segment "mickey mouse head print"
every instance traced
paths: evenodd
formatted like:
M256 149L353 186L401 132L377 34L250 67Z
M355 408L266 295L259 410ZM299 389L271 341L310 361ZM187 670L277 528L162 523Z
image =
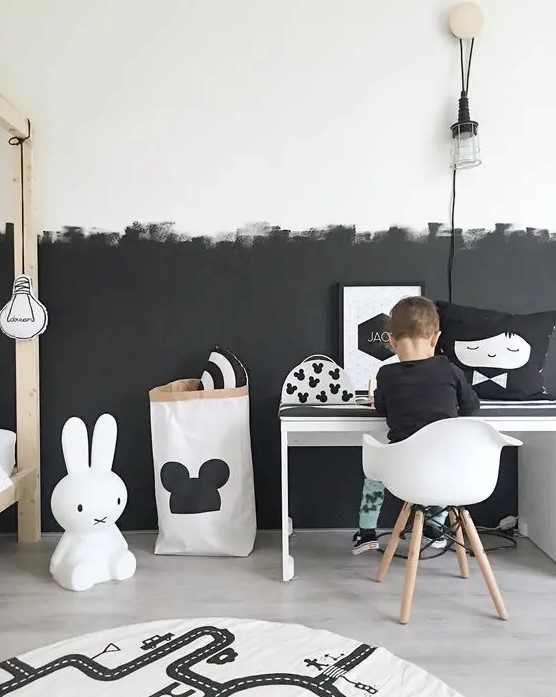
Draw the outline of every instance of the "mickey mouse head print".
M169 506L171 514L194 514L219 511L221 507L221 499L219 491L229 480L230 469L227 463L220 459L211 459L202 464L197 478L191 477L188 468L181 463L173 461L166 462L162 467L160 474L162 485L170 493Z

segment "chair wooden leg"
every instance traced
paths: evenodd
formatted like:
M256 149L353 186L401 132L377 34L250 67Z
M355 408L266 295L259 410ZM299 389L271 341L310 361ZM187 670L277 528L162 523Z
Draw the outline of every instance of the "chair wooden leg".
M471 517L468 511L464 509L462 516L466 532L470 542L473 551L497 611L501 619L506 620L508 616L501 593L499 589L481 541Z
M384 578L387 572L400 541L400 536L403 531L404 530L411 511L411 504L405 502L402 508L396 522L389 542L383 556L375 577L376 582L381 582Z
M417 572L420 554L424 519L423 511L417 510L415 515L407 564L404 587L401 606L400 621L401 624L406 624L409 619Z
M464 538L462 526L463 524L456 516L455 512L451 509L449 512L449 520L452 527L457 526L455 537L458 544L455 545L455 549L460 570L461 576L465 579L469 578L469 570L466 549L462 546L464 543Z

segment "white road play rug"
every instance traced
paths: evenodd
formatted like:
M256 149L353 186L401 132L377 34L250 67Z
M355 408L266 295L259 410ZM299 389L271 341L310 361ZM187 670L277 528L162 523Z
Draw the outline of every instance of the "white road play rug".
M364 697L369 694L384 697L459 697L450 688L418 667L396 657L383 648L376 648L324 631L315 631L302 626L233 619L198 619L161 621L113 629L68 640L0 663L0 696L30 697L223 697L242 694L248 697L287 697L315 695L322 697Z

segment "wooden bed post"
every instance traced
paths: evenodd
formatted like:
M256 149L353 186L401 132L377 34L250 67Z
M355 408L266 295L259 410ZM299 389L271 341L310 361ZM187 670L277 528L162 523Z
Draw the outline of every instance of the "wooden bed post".
M18 507L18 541L23 542L37 542L41 536L40 463L40 412L39 369L39 337L30 341L15 341L17 459L17 470L12 477L12 487L0 493L0 512L17 501ZM32 148L30 123L0 94L0 125L7 133L6 137L24 139L21 146L13 146L14 176L14 278L23 273L31 278L34 293L38 298L38 240L33 218L32 183Z
M23 479L18 497L18 541L23 542L35 542L40 540L41 534L40 461L40 402L39 379L39 337L26 341L16 341L15 351L16 361L16 413L17 435L17 456L18 470L33 470ZM38 240L34 226L32 196L32 142L30 138L23 142L23 172L21 172L21 155L19 147L15 148L16 172L15 183L20 192L19 200L21 209L21 193L23 191L24 223L19 212L19 232L17 225L14 230L14 240L18 239L18 244L14 244L14 264L15 276L24 273L30 277L35 295L38 299ZM24 250L24 268L22 268L22 246Z

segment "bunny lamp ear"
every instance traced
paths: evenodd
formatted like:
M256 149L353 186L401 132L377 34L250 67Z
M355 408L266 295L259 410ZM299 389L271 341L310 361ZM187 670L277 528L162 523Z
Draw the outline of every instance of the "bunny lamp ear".
M220 459L212 459L203 463L199 472L199 480L206 484L211 485L217 489L223 487L228 481L230 474L230 469L226 462Z
M89 470L89 461L88 438L86 426L82 420L76 417L71 417L64 425L62 432L62 448L68 474L78 474Z
M116 444L117 436L117 424L115 418L109 414L103 414L98 419L95 425L92 440L91 465L91 469L97 471L110 471L112 467Z

